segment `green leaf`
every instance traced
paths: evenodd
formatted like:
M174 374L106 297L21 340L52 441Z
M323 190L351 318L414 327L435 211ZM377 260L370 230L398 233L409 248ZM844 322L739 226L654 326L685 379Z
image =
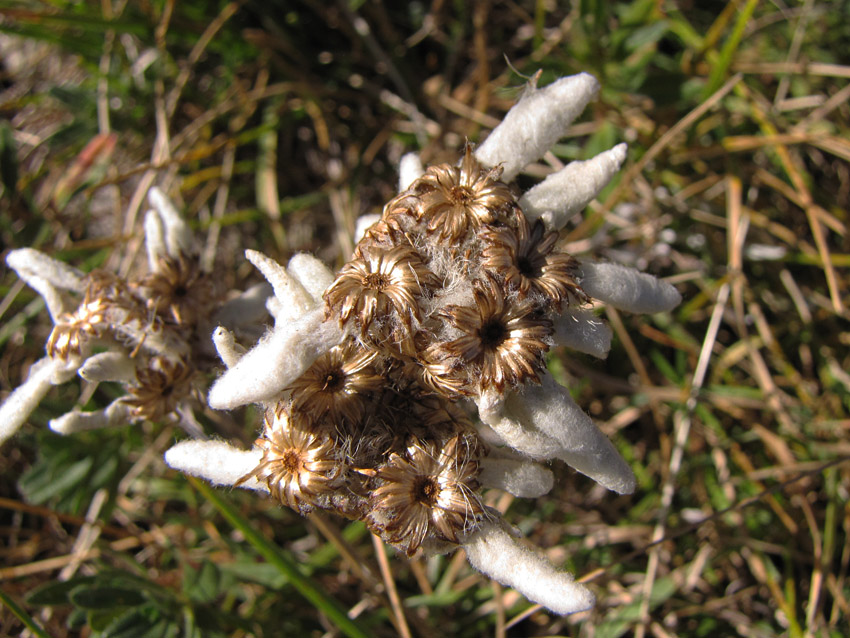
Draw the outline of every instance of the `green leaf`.
M222 574L216 566L210 562L204 562L198 570L189 565L185 565L183 587L185 593L192 600L199 603L209 603L215 600L222 590Z
M87 576L66 581L49 582L29 592L26 599L27 603L33 605L48 606L66 604L70 604L69 596L70 592L77 587L84 584L90 584L94 582L94 577Z
M279 589L285 586L289 579L283 574L273 565L267 563L247 562L238 562L236 563L228 563L217 566L222 572L229 573L237 579L244 582L250 582L265 586L270 589Z
M70 592L69 599L73 604L84 609L95 610L109 609L117 607L135 607L145 603L147 599L139 590L112 586L106 587L82 585Z
M638 599L634 602L624 606L615 608L608 613L603 621L597 625L595 632L595 638L618 638L628 632L641 617L642 600ZM664 577L656 580L653 585L649 605L651 611L667 600L678 590L672 577Z

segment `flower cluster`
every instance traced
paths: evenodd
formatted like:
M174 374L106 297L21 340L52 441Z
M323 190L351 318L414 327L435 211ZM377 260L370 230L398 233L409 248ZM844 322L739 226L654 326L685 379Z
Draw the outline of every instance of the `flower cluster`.
M624 494L634 489L634 475L609 441L546 371L545 355L552 346L565 345L596 356L606 356L612 333L593 313L589 303L594 299L628 311L657 312L672 309L681 299L672 286L624 267L578 259L558 247L558 231L605 186L625 158L624 144L585 162L574 162L522 195L510 183L525 165L538 158L558 139L599 88L593 78L583 73L538 90L532 86L479 148L467 147L457 166L443 165L423 170L414 155L402 160L401 193L388 203L379 217L366 220L353 257L336 275L311 258L299 254L285 267L256 252L246 254L272 284L276 297L268 304L276 325L256 346L246 352L227 329L218 328L213 339L228 369L209 391L210 406L223 409L259 402L266 410L263 432L251 451L240 451L222 442L187 441L170 449L165 458L171 466L218 483L268 491L275 499L301 513L322 509L365 522L373 532L407 553L445 551L460 544L475 567L561 614L588 608L594 599L588 590L513 540L514 531L482 501L481 488L496 487L524 497L538 497L552 488L552 474L539 462L560 459L608 488Z
M212 332L211 317L217 310L215 321L225 319L228 312L212 276L201 269L189 229L167 198L155 187L148 193L153 207L145 219L148 271L125 278L101 269L84 274L33 249L18 249L9 253L7 263L44 298L55 324L46 344L46 356L34 365L26 382L12 393L0 408L0 443L16 431L51 387L67 381L77 374L90 383L119 382L126 393L101 411L74 410L50 422L51 429L64 434L87 429L115 426L146 420L174 419L195 436L202 434L192 415L192 407L203 402L203 373L212 367L214 356L207 337Z
M667 312L681 301L674 287L622 266L579 259L558 246L559 230L605 186L626 158L623 144L586 161L572 163L523 194L512 182L524 166L542 156L592 98L599 86L591 76L581 73L537 90L533 85L479 148L466 147L458 164L423 168L415 155L406 156L401 163L400 193L376 216L365 218L354 254L336 275L314 257L297 254L285 267L256 250L245 254L269 282L224 302L210 275L201 270L188 228L159 189L149 191L153 208L145 219L148 273L125 278L100 269L85 275L32 249L11 251L6 261L44 298L55 324L42 359L33 365L28 379L0 405L0 443L13 434L51 387L79 375L90 382L113 381L124 385L125 395L95 413L74 410L50 423L60 433L148 420L176 419L195 440L180 442L165 454L168 465L217 483L264 491L302 515L320 508L363 522L376 534L406 553L447 551L462 545L474 567L558 613L571 613L593 605L590 591L514 540L516 533L483 499L482 488L498 488L520 497L536 498L550 491L554 478L544 462L560 460L617 493L632 492L635 476L613 446L547 371L544 356L557 345L604 358L610 346L611 331L593 312L594 300L631 312ZM257 403L266 411L262 433L249 452L206 439L192 416L211 358L206 351L208 334L227 370L212 386L205 403L220 410ZM255 344L256 325L269 311L274 327Z

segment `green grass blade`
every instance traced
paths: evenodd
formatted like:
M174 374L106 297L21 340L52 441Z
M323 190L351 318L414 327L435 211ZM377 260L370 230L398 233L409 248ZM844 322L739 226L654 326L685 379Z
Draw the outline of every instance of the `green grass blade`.
M265 538L222 497L220 493L201 480L191 477L187 477L190 482L230 523L242 533L250 545L271 564L275 566L303 596L322 612L345 634L351 638L368 638L369 634L350 618L339 603L322 591L314 581L302 573L297 564L285 551L271 543Z
M724 44L719 57L711 70L708 83L703 91L702 98L707 99L723 84L728 70L731 65L733 56L737 50L747 26L758 4L758 0L749 0L739 15L732 32Z
M34 635L40 638L50 638L44 629L21 607L9 596L0 588L0 602L8 608L14 616L16 616Z

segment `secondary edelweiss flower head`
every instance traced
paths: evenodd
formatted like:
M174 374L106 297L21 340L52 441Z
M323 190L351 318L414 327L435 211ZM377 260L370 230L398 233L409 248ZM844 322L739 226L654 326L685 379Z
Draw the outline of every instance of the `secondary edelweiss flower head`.
M135 284L148 309L161 317L168 323L183 327L192 328L218 298L211 277L202 271L198 260L181 253L174 257L170 256L160 257L156 264L156 270L148 274Z
M345 266L325 295L327 316L338 313L338 319L343 326L354 316L358 325L361 339L367 337L376 317L381 320L377 330L370 331L380 341L385 341L401 331L404 340L409 334L412 320L420 320L417 297L425 293L426 287L432 284L432 276L424 267L418 254L409 246L401 245L385 250L374 247L362 247L359 255Z
M222 318L238 316L233 310L242 300L236 300L230 307L222 306L207 274L202 272L189 229L167 198L155 187L148 193L154 208L145 217L145 234L149 272L125 278L101 269L85 275L32 249L13 250L6 259L11 267L45 299L55 324L46 344L46 357L33 366L29 379L0 405L0 443L13 434L52 386L63 383L78 374L89 382L113 381L123 384L127 393L105 408L94 412L74 410L50 422L51 429L65 434L84 429L122 425L143 420L175 419L192 431L197 429L189 411L200 395L194 389L198 368L209 367L209 357L203 353L199 333L206 337L211 330L209 316L217 310Z
M547 231L542 219L537 219L532 227L520 209L516 207L515 212L516 228L506 226L487 230L482 234L485 244L483 251L483 264L486 269L500 272L509 286L515 289L524 297L531 295L541 296L558 310L562 302L573 300L580 302L590 301L578 282L580 270L578 259L565 252L554 250L558 237L558 231Z
M229 369L210 390L209 404L228 409L254 401L298 421L302 439L277 444L277 449L318 446L322 464L303 477L293 460L270 482L269 434L251 451L238 451L221 442L185 442L170 449L165 458L171 466L225 484L276 491L278 499L300 511L306 504L364 521L373 532L406 553L443 551L462 545L474 567L560 614L590 608L594 598L587 589L515 541L505 521L482 505L481 488L499 488L521 497L537 497L552 489L552 473L538 462L560 459L613 491L627 494L635 488L634 474L609 441L546 370L543 357L551 346L563 345L604 358L612 334L587 305L591 298L634 313L669 311L681 301L674 287L628 268L576 258L557 247L558 231L608 183L626 157L623 144L585 162L573 162L519 197L509 182L553 145L599 88L592 77L582 73L537 90L533 85L477 150L468 146L458 164L422 169L416 157L406 156L401 163L401 190L364 229L353 256L336 277L313 261L308 267L293 259L287 268L253 254L247 256L263 271L275 290L276 328L254 348L244 354L227 333L216 333L216 346ZM308 478L319 495L305 497Z
M183 359L174 360L163 356L153 356L147 366L136 370L136 382L128 386L128 395L120 400L132 408L131 413L134 418L156 421L162 419L175 411L180 403L188 398L192 391L192 379L196 372L191 363Z

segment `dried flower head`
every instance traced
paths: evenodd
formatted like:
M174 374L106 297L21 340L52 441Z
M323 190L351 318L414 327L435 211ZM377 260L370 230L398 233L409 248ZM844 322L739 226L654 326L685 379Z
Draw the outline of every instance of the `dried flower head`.
M293 410L306 414L317 423L327 416L331 423L340 427L346 424L353 425L361 419L367 404L384 384L384 378L378 374L372 364L378 355L375 351L364 348L354 338L349 338L343 344L336 346L316 360L314 364L290 386Z
M455 436L441 446L434 442L413 441L403 455L392 453L387 463L374 474L383 484L374 491L372 518L379 521L377 525L390 541L405 546L408 555L413 554L428 536L435 536L443 540L457 542L459 535L473 527L484 516L484 508L476 493L478 468L475 444L460 436Z
M280 405L272 414L266 414L263 435L255 443L263 452L260 464L236 482L237 486L254 477L267 485L273 497L282 503L302 513L306 513L316 505L316 497L330 490L330 479L336 465L333 445L329 439L298 426L287 412L285 406Z
M506 293L494 279L489 279L473 291L475 302L472 306L450 306L441 311L441 315L463 334L454 340L434 346L428 354L440 358L457 360L459 366L469 374L469 383L485 389L492 386L501 392L507 386L514 386L529 380L537 381L544 368L543 354L550 348L547 340L552 333L552 322L539 316L532 305L525 303L510 303L506 297Z
M587 204L614 174L626 155L622 145L587 162L572 163L517 199L507 181L551 146L594 94L596 82L584 73L539 90L533 86L475 153L469 145L457 166L441 165L424 171L416 158L403 160L402 192L384 207L335 278L317 266L295 286L293 269L259 260L276 293L273 307L290 309L266 339L244 355L220 335L216 343L229 369L210 391L210 405L226 409L254 401L276 410L254 452L236 452L222 443L203 444L209 458L233 459L240 468L262 450L262 462L236 483L250 487L265 484L280 501L301 512L315 507L365 521L371 530L406 553L440 551L454 543L464 547L473 566L561 614L589 608L594 598L586 588L516 543L499 516L483 507L479 488L497 487L519 496L537 497L552 488L553 476L539 461L561 459L608 488L624 494L634 489L634 474L611 443L545 369L544 355L552 345L567 345L598 356L606 354L611 334L583 303L595 298L621 309L644 312L668 311L680 300L673 287L624 268L578 260L554 247L566 219ZM234 473L196 462L197 445L180 444L165 455L170 465L232 485Z
M167 255L159 258L156 270L143 277L135 286L139 294L149 310L162 317L166 323L182 326L191 326L211 308L217 298L211 278L201 270L198 260L189 258L181 253L174 257Z
M498 219L515 199L507 185L499 180L501 168L483 169L472 153L471 146L467 145L460 167L445 165L432 167L417 181L415 190L419 195L418 216L426 222L428 232L436 232L439 239L445 239L453 243L463 238L470 228L477 229Z
M381 319L381 328L392 332L399 322L405 329L410 330L412 318L419 319L419 304L417 300L434 282L433 274L428 271L417 252L409 246L401 245L387 250L374 246L361 248L361 256L346 264L324 296L329 316L336 313L341 324L347 323L352 317L356 317L361 337L366 337L375 318Z
M136 371L136 382L128 387L128 395L120 400L131 407L133 415L138 418L157 421L173 413L181 402L191 395L193 388L192 383L195 370L188 361L160 356L151 357L149 364Z
M488 229L481 233L485 243L482 265L485 269L500 273L509 285L513 286L523 297L536 293L543 296L553 307L560 308L561 303L572 299L581 303L589 300L578 282L580 270L578 260L568 253L553 250L558 238L558 231L547 232L543 221L538 219L531 225L518 207L515 211L516 228L506 226Z
M107 313L109 309L109 301L102 298L93 298L87 293L86 298L74 312L63 314L60 319L54 326L46 344L46 351L49 357L67 360L71 355L80 355L84 344L88 339L99 337L107 322Z

